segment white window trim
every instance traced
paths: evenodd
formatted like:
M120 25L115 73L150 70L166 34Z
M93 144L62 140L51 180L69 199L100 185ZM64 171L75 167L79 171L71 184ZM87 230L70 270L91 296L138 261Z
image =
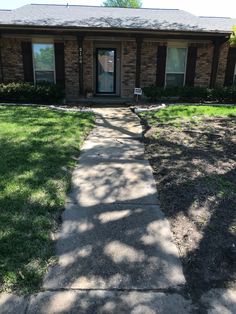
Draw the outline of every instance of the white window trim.
M168 44L167 49L166 57L165 74L165 89L167 86L167 74L184 74L183 85L184 86L185 86L186 76L187 59L188 53L188 46L184 44L176 43L170 43L172 44ZM167 68L168 54L168 48L184 48L186 49L186 53L185 62L184 72L167 72Z
M52 44L54 48L53 51L54 55L53 62L54 60L53 65L54 79L53 83L56 84L56 75L55 58L55 48L54 41L53 41L49 39L44 39L39 40L33 39L31 44L32 48L32 54L33 66L33 70L34 84L38 83L36 81L35 71L36 73L34 58L34 52L33 45L36 44Z

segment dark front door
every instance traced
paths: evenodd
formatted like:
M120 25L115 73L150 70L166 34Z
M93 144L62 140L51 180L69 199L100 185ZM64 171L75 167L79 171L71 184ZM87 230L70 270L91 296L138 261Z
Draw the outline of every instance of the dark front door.
M116 94L116 68L117 56L117 52L116 48L97 48L96 51L96 93L99 94Z

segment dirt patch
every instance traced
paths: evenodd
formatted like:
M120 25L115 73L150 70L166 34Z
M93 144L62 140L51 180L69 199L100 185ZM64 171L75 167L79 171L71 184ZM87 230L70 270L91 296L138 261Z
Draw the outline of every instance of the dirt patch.
M236 279L236 117L228 118L200 118L190 121L183 120L178 125L164 124L148 127L145 136L146 154L152 166L159 194L161 207L170 221L175 243L178 247L183 264L185 274L190 292L197 298L208 289L215 287L222 287L235 285Z

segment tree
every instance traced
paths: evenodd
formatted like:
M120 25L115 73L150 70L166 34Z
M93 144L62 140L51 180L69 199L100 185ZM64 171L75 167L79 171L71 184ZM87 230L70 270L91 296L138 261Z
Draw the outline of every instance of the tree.
M53 46L49 45L51 46L47 46L44 48L42 47L36 51L35 50L34 56L34 60L36 67L37 70L42 71L47 71L53 68L54 61L54 57Z
M233 32L231 36L230 37L230 44L232 45L236 45L236 26L233 26Z
M142 4L141 0L105 0L103 3L104 6L109 7L114 7L131 8L139 8L143 5Z

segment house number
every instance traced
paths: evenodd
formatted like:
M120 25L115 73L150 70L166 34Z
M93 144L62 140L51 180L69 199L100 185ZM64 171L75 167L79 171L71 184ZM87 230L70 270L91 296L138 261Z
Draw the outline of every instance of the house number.
M79 49L79 63L82 64L83 60L83 50L81 46Z

